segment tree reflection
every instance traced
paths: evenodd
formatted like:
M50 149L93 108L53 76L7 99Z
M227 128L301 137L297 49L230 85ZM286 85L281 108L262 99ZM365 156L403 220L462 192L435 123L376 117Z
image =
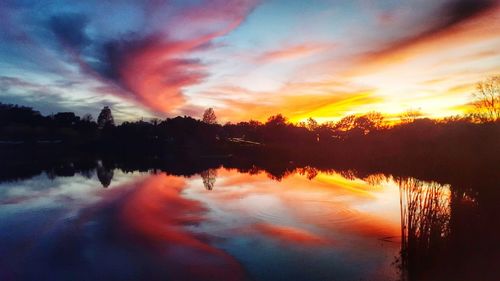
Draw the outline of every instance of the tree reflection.
M215 169L209 169L200 173L200 174L202 178L204 187L208 190L213 190L216 180L217 174L217 170Z
M317 176L319 172L318 169L310 166L305 166L307 167L297 169L297 172L301 175L305 175L308 180L312 180L313 179Z
M412 281L423 280L429 281L440 280L497 280L500 275L498 264L500 260L500 240L497 235L500 231L500 198L499 173L488 164L477 167L465 162L459 173L453 167L427 163L406 163L402 159L396 167L367 167L374 163L358 166L342 165L336 166L304 161L304 162L279 159L271 157L258 159L248 158L199 158L179 157L174 155L170 158L142 157L121 158L105 161L97 160L92 157L80 159L55 159L48 157L39 162L26 162L31 165L14 165L16 161L4 165L0 171L0 181L31 177L44 170L49 178L79 174L87 176L93 175L90 171L96 170L99 180L105 188L110 185L115 168L125 172L137 171L190 177L200 172L204 187L208 190L213 190L216 180L218 168L231 169L250 175L266 175L271 179L279 181L290 175L298 173L313 180L319 173L329 175L340 175L349 180L361 180L376 187L386 181L392 186L393 181L399 185L401 214L401 257L398 261L401 271L402 280Z
M380 185L383 182L388 180L388 178L386 175L379 173L377 174L371 174L362 178L363 180L364 181L368 183L369 185L376 186Z
M109 186L113 178L114 174L114 169L106 165L103 161L99 160L98 159L96 169L98 178L103 187L105 188Z

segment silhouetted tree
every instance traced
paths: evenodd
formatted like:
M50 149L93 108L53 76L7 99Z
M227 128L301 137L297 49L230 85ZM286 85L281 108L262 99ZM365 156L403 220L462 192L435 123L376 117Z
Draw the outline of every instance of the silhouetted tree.
M386 127L384 123L385 121L384 115L382 113L373 111L371 112L369 112L364 115L363 116L369 120L371 124L371 129L374 130L378 130L382 129Z
M217 119L214 111L213 108L210 108L206 109L203 115L202 120L204 123L209 124L217 124Z
M349 115L342 118L336 123L335 124L334 128L335 130L344 131L348 131L354 128L356 119L356 116L354 115Z
M353 126L355 129L359 129L361 133L366 134L375 130L381 129L383 125L383 122L384 118L382 114L375 112L371 112L357 117L356 117L354 121Z
M76 124L79 120L80 122L80 117L76 116L73 112L61 112L54 115L53 116L54 121L60 126L69 127Z
M473 99L474 110L471 115L475 120L482 122L487 122L496 121L500 120L500 75L491 77L484 81L477 83L476 87L476 91L473 95L474 101Z
M83 117L81 119L82 121L87 122L93 122L94 120L92 115L87 113L88 114L83 115Z
M10 123L26 124L31 126L36 125L42 124L44 118L39 111L36 111L29 107L20 106L16 105L8 104L4 104L0 103L0 125L6 125Z
M105 106L101 111L99 115L97 120L98 128L101 129L105 128L106 127L111 126L111 127L115 125L111 110L108 106Z
M308 118L305 124L305 126L308 130L312 131L316 131L314 130L318 129L319 125L317 121L311 117L309 118Z
M409 109L404 112L400 114L399 118L401 123L411 123L422 116L424 116L423 115L420 109Z
M285 117L281 114L277 114L268 118L267 122L264 124L267 126L286 126L287 122L287 118Z

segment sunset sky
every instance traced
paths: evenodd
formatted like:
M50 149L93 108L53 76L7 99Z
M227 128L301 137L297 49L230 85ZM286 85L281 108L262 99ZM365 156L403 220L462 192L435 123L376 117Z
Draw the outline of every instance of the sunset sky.
M188 114L199 119L206 107L213 107L220 121L266 120L268 116L281 113L295 122L311 116L322 121L336 119L347 114L379 111L392 116L409 109L420 109L432 118L462 113L467 107L475 83L500 72L500 1L494 0L360 0L272 1L246 0L108 1L104 0L70 1L1 0L0 8L0 102L31 106L45 114L62 111L73 111L80 115L91 113L95 117L104 105L110 105L117 121L156 117L162 118Z

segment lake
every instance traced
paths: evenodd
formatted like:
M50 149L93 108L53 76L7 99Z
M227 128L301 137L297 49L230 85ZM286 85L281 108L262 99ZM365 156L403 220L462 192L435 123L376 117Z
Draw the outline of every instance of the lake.
M357 175L353 170L321 170L310 167L295 169L278 177L261 169L240 169L220 167L193 174L170 173L152 169L141 171L105 167L99 160L95 168L67 173L60 171L73 166L62 167L58 172L45 171L28 177L5 181L0 184L0 280L358 280L493 280L500 275L496 266L500 260L497 192L486 193L474 187L386 174Z

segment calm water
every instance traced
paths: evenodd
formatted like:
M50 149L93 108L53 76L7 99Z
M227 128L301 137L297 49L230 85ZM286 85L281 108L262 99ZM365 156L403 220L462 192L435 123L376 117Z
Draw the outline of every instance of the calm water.
M291 174L279 181L271 179L265 172L242 173L224 168L209 170L193 176L172 176L164 173L134 172L126 173L120 170L104 170L58 178L44 173L31 179L0 183L0 280L431 280L490 280L496 274L487 265L499 263L496 245L490 245L488 253L480 251L473 259L484 256L488 261L474 261L471 269L457 279L446 268L454 268L455 263L445 264L450 247L464 239L459 227L465 223L453 219L457 211L467 218L477 213L478 200L464 192L453 193L450 185L408 178L374 175L359 179L345 173L311 171L306 169ZM454 203L462 206L453 209Z

